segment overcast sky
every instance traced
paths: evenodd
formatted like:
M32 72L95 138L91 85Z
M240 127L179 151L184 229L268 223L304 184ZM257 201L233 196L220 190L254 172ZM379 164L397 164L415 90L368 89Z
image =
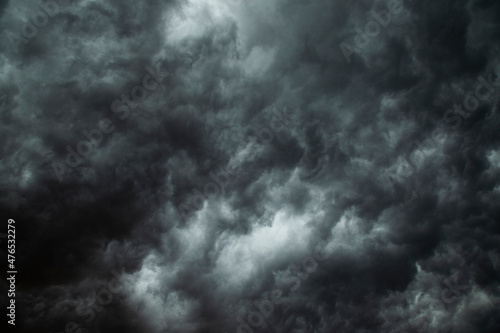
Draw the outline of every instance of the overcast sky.
M149 332L153 333L352 332L500 332L500 111L500 2L493 0L80 0L1 0L0 5L0 210L4 234L8 218L16 220L16 328L21 332ZM7 306L6 265L2 265L1 307ZM6 259L6 240L0 244Z

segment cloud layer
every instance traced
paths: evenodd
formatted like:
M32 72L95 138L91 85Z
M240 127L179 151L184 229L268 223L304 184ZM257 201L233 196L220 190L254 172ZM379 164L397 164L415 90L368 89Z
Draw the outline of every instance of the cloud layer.
M16 219L18 276L18 326L25 332L406 332L497 332L500 327L499 252L500 178L499 95L500 4L494 0L425 1L261 0L33 1L5 1L0 4L0 23L5 33L0 40L0 210L2 220ZM365 32L390 8L401 8L360 47ZM41 25L30 39L29 21ZM342 42L356 48L347 58Z

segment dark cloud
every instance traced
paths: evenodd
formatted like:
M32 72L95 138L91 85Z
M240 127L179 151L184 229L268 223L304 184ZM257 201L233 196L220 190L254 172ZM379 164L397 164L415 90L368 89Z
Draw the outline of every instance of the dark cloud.
M4 32L0 45L0 216L16 220L17 308L16 325L22 332L104 332L497 332L500 326L498 281L500 265L498 242L500 147L498 108L500 64L498 60L500 5L492 0L401 1L401 11L394 12L394 0L366 1L296 0L82 1L34 0L25 2L0 1L0 25ZM46 22L28 37L26 28L44 9L52 6ZM82 153L89 136L94 140L89 155ZM343 42L357 48L347 58ZM8 284L3 282L2 295L7 295ZM328 255L319 261L319 249ZM368 32L375 23L380 30Z

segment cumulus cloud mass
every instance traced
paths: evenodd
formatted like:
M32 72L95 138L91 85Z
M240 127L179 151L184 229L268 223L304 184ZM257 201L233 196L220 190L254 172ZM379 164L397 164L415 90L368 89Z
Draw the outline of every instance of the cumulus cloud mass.
M1 0L0 5L0 195L3 319L9 331L69 333L126 332L178 333L329 332L500 332L500 100L500 2L493 0L126 0ZM7 254L15 255L15 296L8 293L12 287ZM10 218L15 229L15 253L7 236ZM15 317L7 308L15 299Z

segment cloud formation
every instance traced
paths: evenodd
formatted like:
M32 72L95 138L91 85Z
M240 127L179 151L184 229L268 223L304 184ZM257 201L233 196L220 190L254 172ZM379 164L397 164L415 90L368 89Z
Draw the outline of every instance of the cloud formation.
M17 325L24 332L413 332L497 332L500 326L498 277L500 272L498 217L500 213L499 59L500 3L490 0L401 1L402 9L373 39L346 61L344 42L356 40L356 32L375 19L374 14L392 8L394 0L242 0L62 1L29 41L16 44L14 33L22 39L24 26L54 1L30 0L0 2L0 22L4 32L0 42L0 210L3 221L16 219L17 247ZM286 122L276 123L276 111L287 110ZM326 259L312 263L320 248ZM228 182L221 178L234 169ZM5 278L1 290L9 289ZM217 191L206 186L215 182Z

